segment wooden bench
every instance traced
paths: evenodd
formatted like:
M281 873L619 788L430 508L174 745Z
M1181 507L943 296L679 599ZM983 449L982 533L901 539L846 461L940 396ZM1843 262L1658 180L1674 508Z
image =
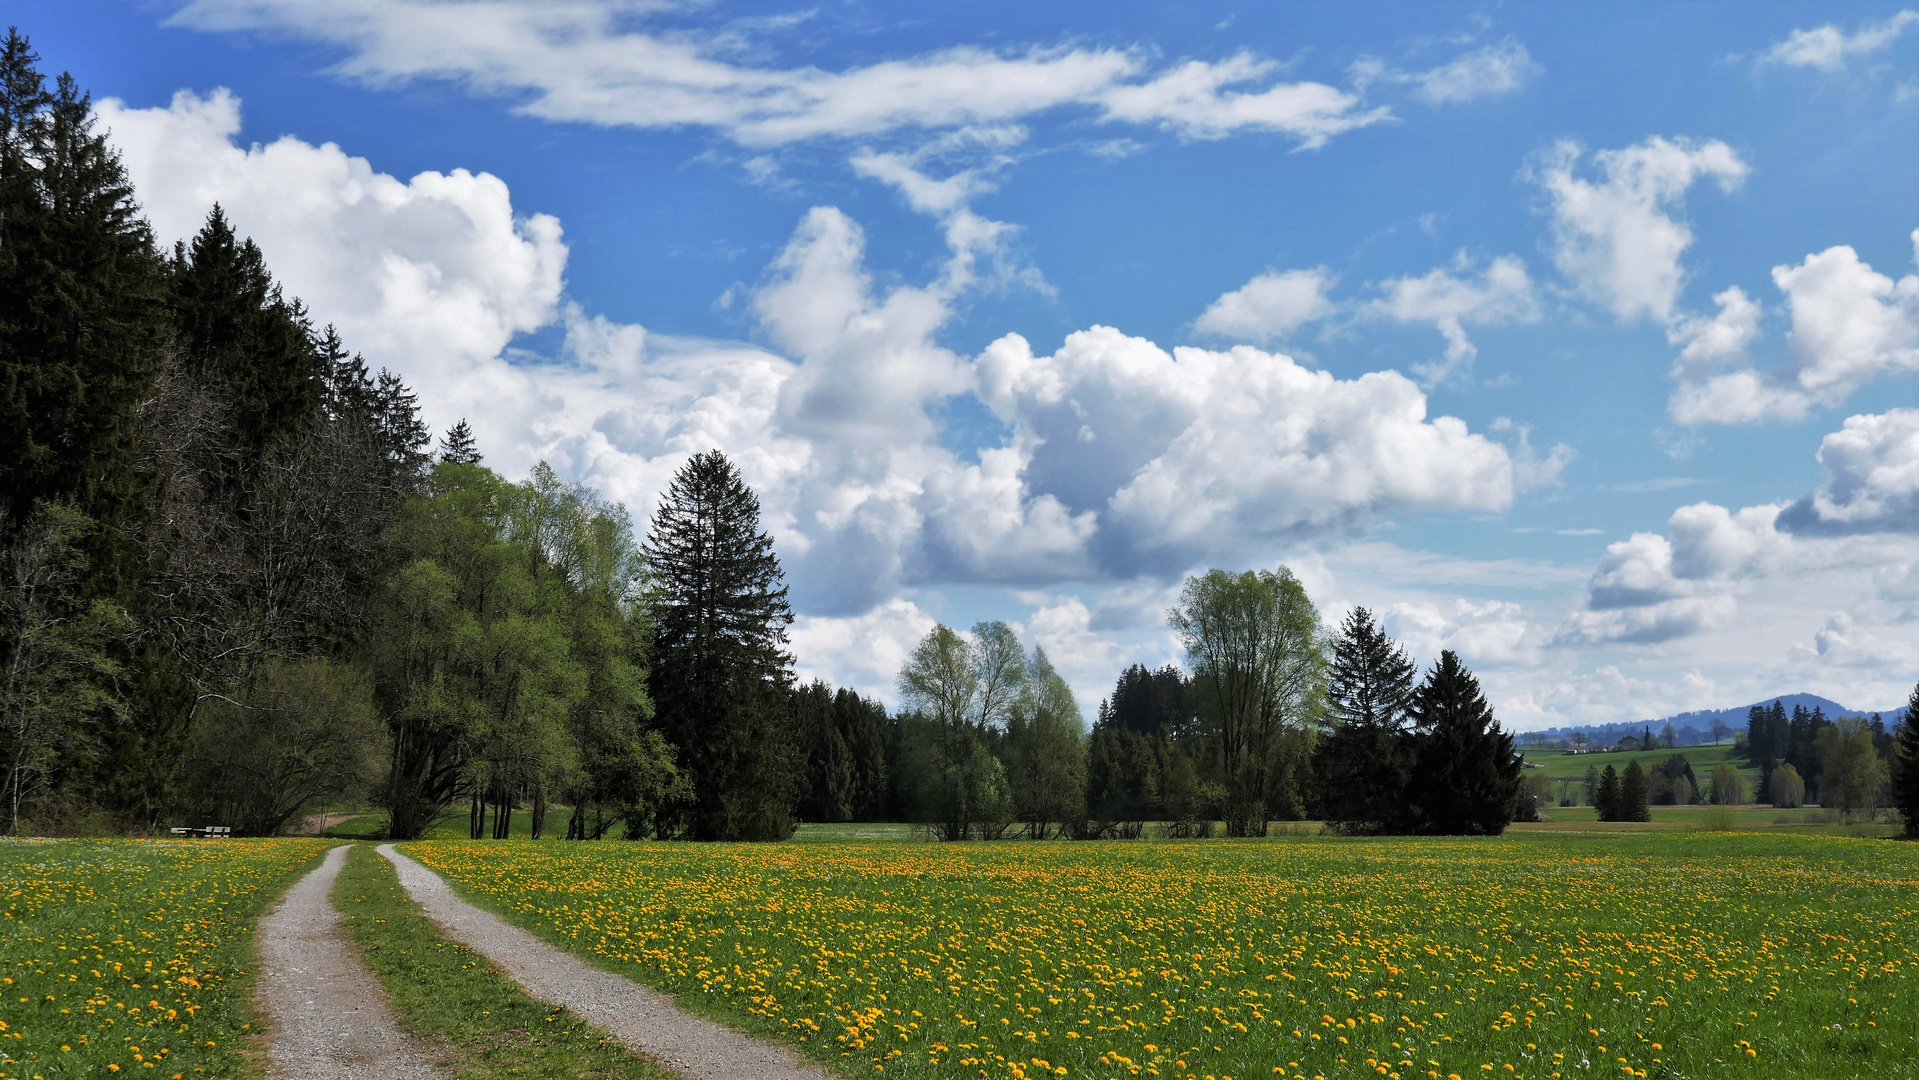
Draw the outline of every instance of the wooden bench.
M228 826L204 826L202 827L175 827L170 830L171 834L176 835L204 838L231 838L232 828Z

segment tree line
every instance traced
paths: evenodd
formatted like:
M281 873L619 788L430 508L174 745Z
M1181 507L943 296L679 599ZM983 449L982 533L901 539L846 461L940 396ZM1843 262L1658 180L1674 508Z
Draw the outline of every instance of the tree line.
M1822 806L1843 811L1875 811L1900 797L1900 777L1904 774L1901 735L1915 727L1911 709L1898 730L1889 730L1880 715L1827 718L1819 706L1808 711L1803 704L1795 705L1789 716L1780 700L1770 706L1754 705L1749 711L1745 740L1749 763L1762 774L1756 799L1780 807L1795 807L1816 799Z
M966 637L940 625L921 642L898 677L905 710L896 726L898 813L944 838L1139 837L1149 822L1165 823L1170 836L1208 836L1218 821L1228 836L1264 836L1270 822L1315 818L1352 833L1498 834L1515 818L1534 813L1520 781L1520 761L1474 678L1453 652L1446 651L1424 676L1363 608L1349 613L1336 635L1326 630L1299 580L1283 567L1275 571L1210 572L1189 578L1168 620L1185 647L1187 668L1128 666L1087 734L1074 698L1041 649L1025 650L1004 623L981 623Z

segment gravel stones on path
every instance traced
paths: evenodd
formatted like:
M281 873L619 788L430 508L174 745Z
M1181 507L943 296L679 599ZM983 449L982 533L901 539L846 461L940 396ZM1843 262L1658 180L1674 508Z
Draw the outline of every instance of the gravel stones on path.
M676 1007L669 996L594 967L459 898L441 877L385 844L378 850L394 864L405 890L447 934L483 955L536 999L565 1007L603 1030L629 1048L649 1055L689 1080L732 1080L739 1077L771 1080L829 1080L831 1074L809 1064L781 1045L745 1035Z
M278 906L260 919L256 933L259 962L257 995L271 1021L268 1037L267 1071L271 1080L439 1080L440 1074L423 1048L397 1028L380 985L352 946L329 897L352 845L331 849L322 864L294 885Z

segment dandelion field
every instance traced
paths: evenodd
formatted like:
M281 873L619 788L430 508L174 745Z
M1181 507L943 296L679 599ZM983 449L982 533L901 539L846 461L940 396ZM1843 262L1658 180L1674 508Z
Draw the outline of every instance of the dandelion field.
M1879 1077L1898 1074L1919 1057L1919 995L1911 980L1919 934L1919 844L1790 835L1666 833L1630 835L1511 835L1498 841L1298 839L1258 842L743 845L416 843L405 850L456 882L465 894L583 956L673 993L688 1006L782 1038L847 1075L1164 1078L1341 1077Z
M235 977L252 968L250 925L328 845L322 841L293 839L233 841L0 841L0 1023L0 1078L24 1080L114 1076L198 1077L244 1074L245 983Z

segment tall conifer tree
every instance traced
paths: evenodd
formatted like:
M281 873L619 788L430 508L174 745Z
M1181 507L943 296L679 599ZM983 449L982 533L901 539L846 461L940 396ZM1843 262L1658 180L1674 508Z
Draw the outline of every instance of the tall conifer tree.
M1405 729L1406 717L1414 698L1416 668L1400 646L1383 632L1366 608L1356 608L1346 617L1336 642L1327 691L1333 724L1316 755L1315 767L1322 789L1323 812L1327 821L1363 830L1398 830L1409 826L1409 788L1415 753Z
M1645 769L1636 760L1629 763L1621 777L1617 820L1636 822L1650 821L1649 798L1649 780Z
M758 501L728 458L716 450L693 456L674 477L653 518L645 550L655 581L656 637L652 683L657 716L667 738L679 747L695 793L683 831L692 838L710 840L775 840L791 834L801 764L786 715L792 660L785 647L792 617L782 571L770 537L760 529Z
M1619 775L1613 765L1607 764L1596 785L1593 801L1597 812L1598 821L1606 822L1621 820L1620 804L1621 790Z
M1905 833L1908 838L1919 839L1919 686L1916 686L1909 698L1898 735L1896 784L1897 805L1905 821Z
M228 431L224 441L236 452L237 471L244 475L274 441L295 432L316 416L326 389L326 357L299 301L286 299L266 268L263 254L250 238L238 238L218 204L190 243L177 244L169 266L177 347L186 375L221 401Z
M1419 728L1419 750L1413 783L1414 801L1421 831L1442 834L1496 835L1504 830L1516 813L1522 767L1510 735L1500 727L1476 680L1452 650L1444 650L1416 694L1412 711Z
M162 267L118 156L94 125L89 98L64 74L50 91L26 37L10 30L0 54L0 534L24 523L41 500L63 499L104 527L90 531L86 590L97 595L129 589L116 546L124 542L121 527L138 509L139 410L163 365L166 331Z

